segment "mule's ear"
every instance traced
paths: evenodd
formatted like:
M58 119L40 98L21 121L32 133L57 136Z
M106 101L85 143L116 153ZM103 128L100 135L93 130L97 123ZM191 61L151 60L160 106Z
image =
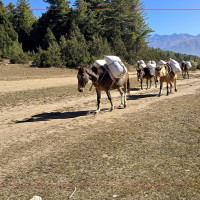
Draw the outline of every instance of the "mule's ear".
M81 67L80 65L75 68L75 69L79 70Z

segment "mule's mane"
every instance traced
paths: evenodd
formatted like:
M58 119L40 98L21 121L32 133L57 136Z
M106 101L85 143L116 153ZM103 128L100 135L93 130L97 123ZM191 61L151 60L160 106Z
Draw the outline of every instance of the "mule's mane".
M99 78L100 73L101 74L99 69L98 69L95 67L94 66L90 67L86 66L88 67L84 67L85 71L89 76L89 79L94 82L97 82Z

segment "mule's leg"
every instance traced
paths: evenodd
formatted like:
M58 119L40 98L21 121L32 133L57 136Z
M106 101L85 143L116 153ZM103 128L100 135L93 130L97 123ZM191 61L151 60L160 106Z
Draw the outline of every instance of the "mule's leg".
M124 108L126 108L126 104L127 100L126 97L127 95L126 88L124 88L124 95L123 93L124 101ZM122 89L122 91L123 91L123 90Z
M146 79L146 83L147 87L146 89L148 89L148 79Z
M150 87L151 89L152 80L151 78L150 81Z
M184 79L186 79L186 76L187 72L185 70L184 75Z
M96 88L97 98L97 111L96 109L95 113L99 113L100 111L100 105L101 95L101 91L97 89Z
M176 80L175 78L174 83L175 92L177 92L176 81Z
M158 81L156 76L154 76L155 86L156 89L157 87L157 85Z
M169 83L168 82L166 83L167 89L167 97L169 94Z
M160 97L162 95L162 91L163 83L160 79L160 91L158 95Z
M111 95L109 90L107 90L106 93L109 100L111 104L111 108L110 111L114 110L114 104L113 106Z
M140 82L141 80L141 90L143 90L142 84L143 80L141 78Z
M124 108L125 100L124 95L125 95L123 90L121 89L123 88L118 88L119 93L120 91L121 99L121 103L118 108Z
M189 72L187 72L188 78L189 80Z
M172 95L172 83L170 81L170 92Z

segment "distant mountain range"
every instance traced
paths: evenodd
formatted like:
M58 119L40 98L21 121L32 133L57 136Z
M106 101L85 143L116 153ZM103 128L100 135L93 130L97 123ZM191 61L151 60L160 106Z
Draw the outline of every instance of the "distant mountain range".
M196 36L191 35L187 34L180 34L164 35L160 35L156 34L152 37L147 39L147 42L149 42L148 46L151 47L155 48L159 48L163 50L167 50L180 53L191 55L195 55L200 57L200 34Z

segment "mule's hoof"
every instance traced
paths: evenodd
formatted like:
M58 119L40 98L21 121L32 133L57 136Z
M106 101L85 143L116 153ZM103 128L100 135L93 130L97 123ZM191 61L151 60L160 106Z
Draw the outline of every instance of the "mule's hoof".
M118 108L121 109L125 108L124 107L121 103Z
M177 89L175 89L175 92L177 92Z
M115 109L113 108L111 108L110 111L111 112Z
M162 94L158 94L158 97L162 96L160 95Z
M101 110L96 110L94 113L95 115L99 113L100 111Z

